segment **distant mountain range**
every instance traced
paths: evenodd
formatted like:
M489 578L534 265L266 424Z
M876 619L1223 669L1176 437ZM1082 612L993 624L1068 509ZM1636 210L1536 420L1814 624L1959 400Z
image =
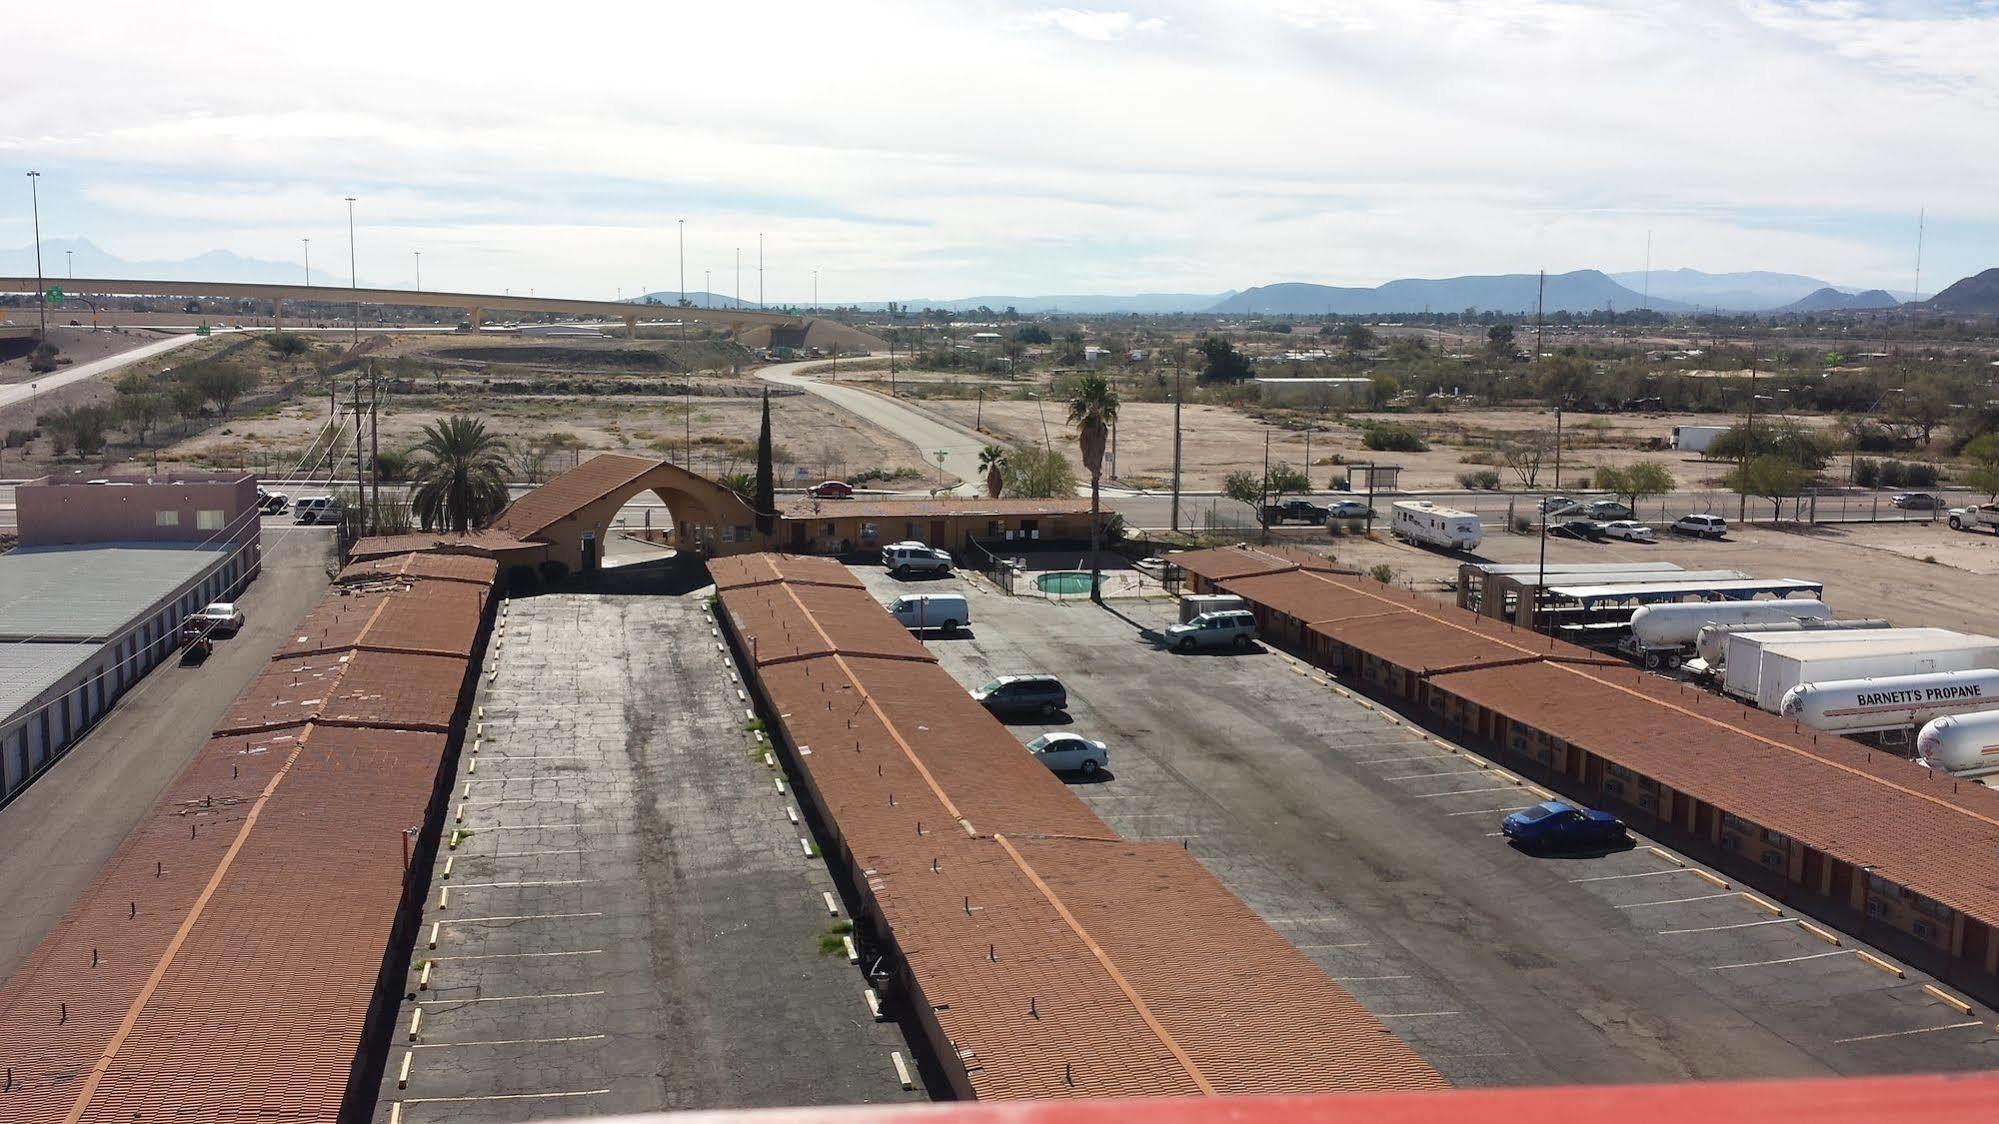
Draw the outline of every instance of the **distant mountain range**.
M307 279L302 264L249 258L227 251L211 251L192 258L167 261L126 260L108 252L85 239L49 238L42 241L42 270L45 277L58 281L69 274L73 264L75 276L148 280L161 279L221 282L299 284ZM0 249L0 275L33 276L35 272L34 246ZM313 270L310 283L318 285L346 284L346 277Z
M1822 289L1840 290L1828 281L1805 276L1762 271L1714 273L1683 269L1614 273L1609 276L1619 283L1654 298L1673 301L1703 309L1720 309L1730 311L1759 311L1779 308L1800 300Z
M1993 268L1960 280L1941 291L1920 306L1937 312L1958 315L1999 315L1999 268Z
M1642 296L1595 269L1548 275L1544 299L1539 292L1540 278L1532 273L1393 281L1369 289L1296 283L1274 284L1247 289L1218 303L1209 311L1255 315L1355 315L1454 312L1469 309L1506 314L1532 313L1539 303L1547 312L1585 312L1607 308L1626 312L1644 304ZM1689 311L1689 306L1655 296L1649 307L1664 312Z
M1774 311L1780 313L1805 313L1878 310L1897 307L1903 302L1887 291L1878 289L1855 293L1847 293L1832 287L1824 287Z
M1235 293L1231 290L1219 293L1198 294L1178 293L1147 293L1120 295L1090 294L1030 295L988 295L949 299L919 298L894 302L915 309L936 308L965 313L983 307L999 312L1010 307L1024 315L1059 313L1082 315L1142 314L1149 315L1206 312ZM871 311L883 311L887 302L861 302L857 307Z
M735 297L706 291L690 291L685 295L693 307L722 309L738 307L739 303ZM627 299L627 303L640 303L653 302L670 307L675 305L683 295L675 291L658 291ZM755 309L757 304L752 300L740 302L740 308ZM780 306L772 305L774 309Z

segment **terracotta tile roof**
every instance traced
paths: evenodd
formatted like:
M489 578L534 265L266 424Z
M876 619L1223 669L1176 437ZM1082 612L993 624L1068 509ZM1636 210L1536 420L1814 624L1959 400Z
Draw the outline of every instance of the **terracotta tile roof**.
M754 674L781 739L794 752L802 788L823 812L902 959L918 1001L928 1006L975 1095L990 1098L1157 1095L1442 1086L1434 1071L1176 846L1122 841L931 659L870 656L886 614L859 590L780 581L725 589L721 601L731 626L763 630ZM745 581L763 577L754 559L737 559Z
M1212 581L1301 570L1332 572L1351 572L1326 558L1298 548L1283 546L1253 547L1239 545L1229 547L1168 553L1164 561Z
M430 554L464 554L476 556L489 556L493 553L519 549L531 545L501 530L490 528L461 534L438 532L418 532L400 535L370 537L357 540L350 555L350 561L364 562L413 553Z
M1090 510L1088 500L1079 498L1034 499L959 497L916 498L883 498L857 497L852 499L795 501L783 507L781 514L788 519L800 520L846 518L915 518L957 516L1010 518L1042 516L1087 515Z
M516 499L493 520L490 528L527 540L587 505L614 493L665 462L656 459L609 453L603 453L583 461L576 467Z
M403 831L424 826L468 672L486 589L460 580L397 580L331 589L298 634L233 704L217 730L0 993L0 1050L14 1068L15 1090L0 1100L7 1120L134 1120L336 1119L354 1108L343 1103L404 894ZM444 655L356 646L413 641Z
M1805 844L1986 921L1999 923L1999 887L1990 864L1975 857L1999 853L1999 793L1978 784L1964 783L1837 736L1800 732L1791 722L1713 695L1637 671L1544 664L1467 671L1438 678L1441 688Z
M844 566L832 559L818 556L766 553L714 557L707 562L710 578L719 590L784 581L794 584L817 584L859 589L864 585Z
M429 552L408 552L353 562L342 571L336 580L341 584L372 581L392 577L404 577L459 581L488 586L492 584L497 574L498 562L494 559L472 555L448 554Z
M930 662L935 658L908 630L892 619L865 589L783 582L766 585L740 587L722 592L721 603L754 661L764 664L837 652Z

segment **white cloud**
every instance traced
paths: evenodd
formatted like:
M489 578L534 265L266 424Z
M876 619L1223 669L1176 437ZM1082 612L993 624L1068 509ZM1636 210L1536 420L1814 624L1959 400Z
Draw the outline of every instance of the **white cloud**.
M1028 13L1021 22L1026 26L1056 28L1083 39L1102 42L1127 38L1133 35L1159 31L1165 29L1166 21L1158 17L1142 17L1128 11L1082 10L1064 7Z
M1396 276L1639 265L1649 228L1658 265L1797 270L1845 283L1905 285L1912 240L1886 218L1929 206L1932 238L1924 273L1957 276L1991 264L1994 248L1965 232L1999 232L1999 153L1976 140L1999 132L1993 15L1770 0L1274 0L1261 7L1179 1L1126 11L882 0L858 20L851 10L797 0L768 8L620 5L587 13L558 39L522 13L356 2L351 18L238 4L192 22L130 0L104 0L101 21L127 30L107 37L45 5L13 14L9 112L0 119L0 165L42 168L44 231L85 235L130 258L221 248L268 258L345 242L343 195L360 195L360 273L390 277L421 247L427 285L601 292L667 284L677 270L676 218L687 218L690 288L703 267L733 281L733 251L767 235L767 292L799 297L817 267L826 299L1086 289L1216 290L1282 279L1371 284ZM26 215L0 209L0 245L26 242Z

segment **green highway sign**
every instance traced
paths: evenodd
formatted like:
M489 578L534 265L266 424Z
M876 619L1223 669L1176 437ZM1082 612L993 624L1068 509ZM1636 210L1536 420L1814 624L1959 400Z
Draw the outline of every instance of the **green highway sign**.
M65 295L62 289L56 286L51 286L46 291L44 295L46 302L51 303L60 303L65 299Z

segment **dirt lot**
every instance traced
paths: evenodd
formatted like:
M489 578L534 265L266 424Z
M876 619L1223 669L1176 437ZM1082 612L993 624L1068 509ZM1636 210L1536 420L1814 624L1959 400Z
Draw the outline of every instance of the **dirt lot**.
M751 397L693 398L691 419L679 398L632 396L586 398L461 395L397 395L388 399L381 417L380 438L383 450L407 448L419 439L422 427L451 412L470 412L485 421L489 429L512 441L560 433L572 435L581 452L610 451L677 457L690 421L695 448L695 469L705 474L749 470L759 423L759 401ZM858 428L850 416L808 395L772 397L772 422L781 479L792 480L802 472L814 482L877 467L923 469L923 455L915 446L881 430ZM162 463L244 464L263 470L294 464L328 421L325 400L299 401L250 417L241 417L161 449Z
M1553 430L1553 412L1525 410L1484 410L1440 413L1353 415L1414 429L1433 443L1425 453L1379 453L1364 448L1359 428L1328 421L1309 435L1314 487L1325 487L1340 470L1336 456L1347 462L1377 461L1403 465L1402 486L1414 490L1458 488L1457 474L1486 466L1465 459L1496 436ZM1268 426L1248 415L1225 406L1189 405L1182 416L1183 487L1189 491L1217 490L1230 471L1261 471L1267 430L1272 463L1305 464L1307 433ZM1643 449L1648 438L1669 439L1675 424L1731 424L1737 419L1683 415L1569 415L1564 421L1564 480L1576 479L1593 467L1645 459L1666 461L1681 486L1692 487L1726 469L1676 452ZM1126 486L1159 486L1171 479L1173 406L1166 403L1125 402L1119 411L1117 483ZM920 406L968 427L977 418L999 441L1041 442L1043 406L1030 402L927 399ZM1060 402L1045 406L1048 435L1080 466L1080 458ZM1518 487L1518 480L1501 467L1506 484ZM1552 461L1542 471L1543 484L1552 478Z
M73 328L65 325L52 324L48 333L50 341L59 348L58 360L64 366L91 362L131 349L160 338L161 333L112 331L93 332L87 328ZM0 362L0 384L17 384L32 381L39 376L28 370L26 354ZM32 324L32 317L25 322Z
M1655 545L1616 542L1596 544L1550 539L1546 556L1550 562L1619 561L1669 561L1690 569L1737 569L1762 577L1797 577L1825 582L1825 599L1840 617L1884 616L1899 626L1932 626L1999 636L1999 600L1992 596L1999 571L1999 536L1952 531L1940 523L1822 525L1790 532L1757 525L1733 532L1726 541L1712 542L1665 537ZM1436 592L1443 581L1454 580L1460 558L1413 547L1386 538L1329 540L1321 534L1306 540L1348 564L1366 567L1385 562L1395 571L1395 581ZM1490 532L1477 553L1486 560L1520 563L1538 559L1538 536Z

